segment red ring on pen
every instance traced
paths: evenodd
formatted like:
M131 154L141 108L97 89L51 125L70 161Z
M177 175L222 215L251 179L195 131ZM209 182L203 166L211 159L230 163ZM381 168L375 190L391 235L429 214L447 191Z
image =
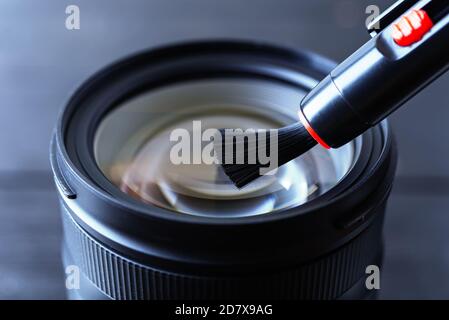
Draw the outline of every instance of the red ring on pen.
M330 149L329 145L324 142L316 132L310 125L307 120L304 116L301 110L299 110L298 113L299 118L301 122L304 126L312 138L319 144L323 147L327 149Z

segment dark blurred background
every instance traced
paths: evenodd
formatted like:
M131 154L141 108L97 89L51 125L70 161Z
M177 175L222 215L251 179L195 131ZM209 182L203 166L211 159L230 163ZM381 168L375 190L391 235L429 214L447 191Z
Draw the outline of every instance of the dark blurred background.
M384 0L108 0L64 1L60 0L1 0L0 6L0 143L0 299L64 299L64 275L60 261L60 242L61 234L56 195L53 185L48 160L48 147L51 133L59 111L72 91L91 74L112 61L136 51L178 41L212 38L233 38L262 41L292 48L311 50L340 61L370 38L364 26L367 15L364 10L371 3L385 9L395 1ZM448 128L449 110L449 74L442 77L391 117L400 150L400 161L394 190L388 208L385 231L386 254L381 281L381 298L449 298L449 167ZM69 31L65 27L65 7L71 4L78 5L81 12L81 29Z

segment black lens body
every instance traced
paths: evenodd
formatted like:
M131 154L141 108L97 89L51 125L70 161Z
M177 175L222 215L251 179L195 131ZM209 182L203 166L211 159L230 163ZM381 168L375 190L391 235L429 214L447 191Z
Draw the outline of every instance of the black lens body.
M71 298L156 299L215 299L232 298L315 299L362 298L371 293L365 289L366 269L368 265L380 265L382 257L382 228L386 203L392 184L396 163L396 149L386 122L374 127L361 136L358 159L348 174L331 190L303 205L276 213L232 219L210 218L174 214L168 210L142 203L122 192L105 177L96 164L93 152L94 134L101 119L119 103L140 93L170 84L199 79L226 78L259 78L309 90L303 75L319 81L335 66L332 62L311 53L297 52L260 44L236 42L201 42L173 46L145 52L113 64L95 75L76 91L62 112L51 143L51 163L59 193L64 230L64 263L78 265L82 274L81 289L68 291Z

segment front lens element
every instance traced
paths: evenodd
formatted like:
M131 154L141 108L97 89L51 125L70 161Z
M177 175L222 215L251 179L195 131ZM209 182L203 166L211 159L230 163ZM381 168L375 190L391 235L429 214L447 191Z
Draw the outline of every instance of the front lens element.
M278 128L297 120L297 108L306 91L275 82L245 79L196 81L169 86L144 93L119 105L104 118L96 132L94 148L95 157L98 165L107 178L124 192L141 201L180 213L208 217L233 218L271 213L300 205L324 193L336 185L348 172L355 161L355 141L338 149L329 151L318 146L303 156L281 167L275 175L262 177L239 191L222 172L218 165L207 163L207 157L201 157L210 141L201 141L201 134L211 128ZM180 138L179 132L185 133L191 144L189 150L195 151L193 145L200 141L200 153L191 152L187 155L189 164L179 164L173 161L173 147L179 145L180 139L174 140L173 136Z

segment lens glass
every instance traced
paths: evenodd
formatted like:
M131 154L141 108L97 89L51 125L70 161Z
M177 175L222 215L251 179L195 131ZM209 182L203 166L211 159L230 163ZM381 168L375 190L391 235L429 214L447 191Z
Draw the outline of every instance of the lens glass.
M125 102L115 108L105 116L98 128L95 137L94 151L97 164L106 177L125 193L145 203L169 209L175 213L209 217L232 218L273 213L283 209L298 206L321 195L336 185L350 170L355 160L355 141L337 149L328 151L318 145L304 155L279 168L275 174L264 176L241 189L237 189L228 179L217 164L210 163L211 147L212 143L207 129L216 128L278 128L297 121L297 110L305 91L291 86L271 81L242 79L215 79L206 81L196 81L168 86L147 92Z

